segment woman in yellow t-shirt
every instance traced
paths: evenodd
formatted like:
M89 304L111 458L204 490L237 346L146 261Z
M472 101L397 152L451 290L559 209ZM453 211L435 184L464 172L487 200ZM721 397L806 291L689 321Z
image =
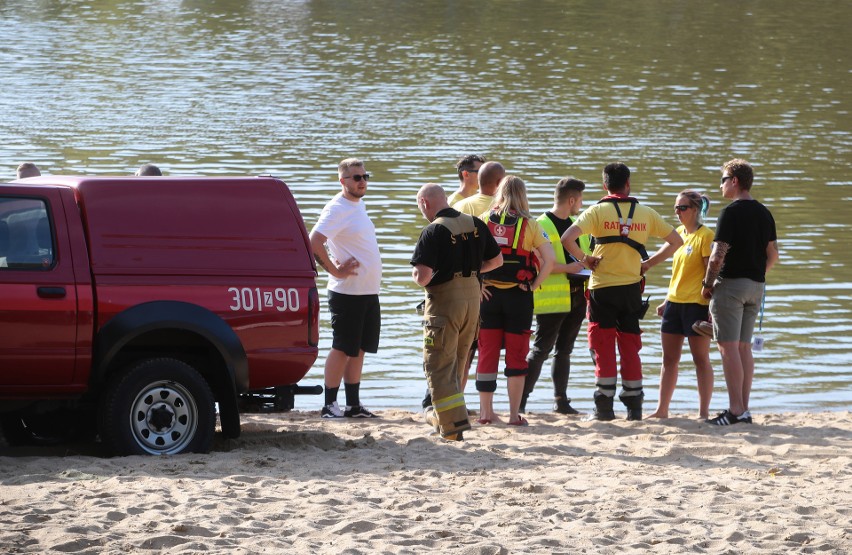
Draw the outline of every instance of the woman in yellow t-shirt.
M706 195L690 190L683 190L676 198L675 213L682 225L676 229L685 243L674 252L671 278L666 300L657 307L657 314L662 317L661 331L663 358L660 377L659 396L657 408L648 418L668 418L668 410L678 378L678 369L685 337L687 339L696 371L699 400L699 414L702 419L709 418L709 408L713 387L713 372L709 358L710 338L697 333L691 326L698 320L708 320L709 302L701 296L702 283L710 255L714 233L703 224L710 202Z
M480 216L488 225L503 254L503 266L483 275L481 311L481 327L478 340L479 356L476 373L476 387L480 397L480 425L499 421L493 410L493 396L495 391L501 349L505 346L505 369L510 409L509 425L524 426L528 424L519 412L528 365L526 360L529 349L533 311L533 293L549 275L555 259L553 248L548 236L530 214L525 184L519 177L508 175L500 182L491 210Z

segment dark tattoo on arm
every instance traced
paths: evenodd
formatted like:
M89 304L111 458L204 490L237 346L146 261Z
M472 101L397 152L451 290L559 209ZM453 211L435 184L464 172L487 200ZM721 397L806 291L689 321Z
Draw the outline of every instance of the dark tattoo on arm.
M724 242L716 241L713 244L704 281L707 284L712 285L718 277L724 262L726 255L730 248L730 245Z

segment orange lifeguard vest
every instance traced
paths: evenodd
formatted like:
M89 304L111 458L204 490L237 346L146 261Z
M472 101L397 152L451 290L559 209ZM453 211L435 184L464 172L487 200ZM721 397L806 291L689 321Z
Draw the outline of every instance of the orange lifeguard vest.
M490 212L487 224L489 229L500 247L503 258L502 266L483 275L483 279L519 284L532 282L538 274L538 260L534 253L523 248L525 236L529 228L529 224L526 219L513 213L504 213Z

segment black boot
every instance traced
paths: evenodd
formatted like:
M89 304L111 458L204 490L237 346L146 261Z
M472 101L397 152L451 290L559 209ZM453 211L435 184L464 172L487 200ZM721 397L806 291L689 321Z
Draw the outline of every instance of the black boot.
M613 397L607 396L598 391L597 390L594 394L595 408L594 413L591 417L592 420L607 421L615 420L613 405L614 400Z
M627 420L632 421L642 421L642 405L644 397L644 392L640 391L639 395L628 396L620 395L620 399L627 409Z
M570 405L571 399L564 397L556 397L554 400L553 411L560 414L568 415L579 414L579 412Z

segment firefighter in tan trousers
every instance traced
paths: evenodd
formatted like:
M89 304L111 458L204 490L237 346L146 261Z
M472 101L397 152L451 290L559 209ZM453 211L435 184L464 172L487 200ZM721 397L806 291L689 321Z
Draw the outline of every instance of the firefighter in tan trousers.
M426 289L424 320L424 370L434 406L427 408L427 421L436 428L445 440L463 440L462 432L471 428L461 386L461 377L470 348L478 330L480 314L480 274L502 266L502 255L499 247L484 222L449 207L443 187L429 182L418 191L417 200L420 211L431 223L422 231L411 260L413 280Z

